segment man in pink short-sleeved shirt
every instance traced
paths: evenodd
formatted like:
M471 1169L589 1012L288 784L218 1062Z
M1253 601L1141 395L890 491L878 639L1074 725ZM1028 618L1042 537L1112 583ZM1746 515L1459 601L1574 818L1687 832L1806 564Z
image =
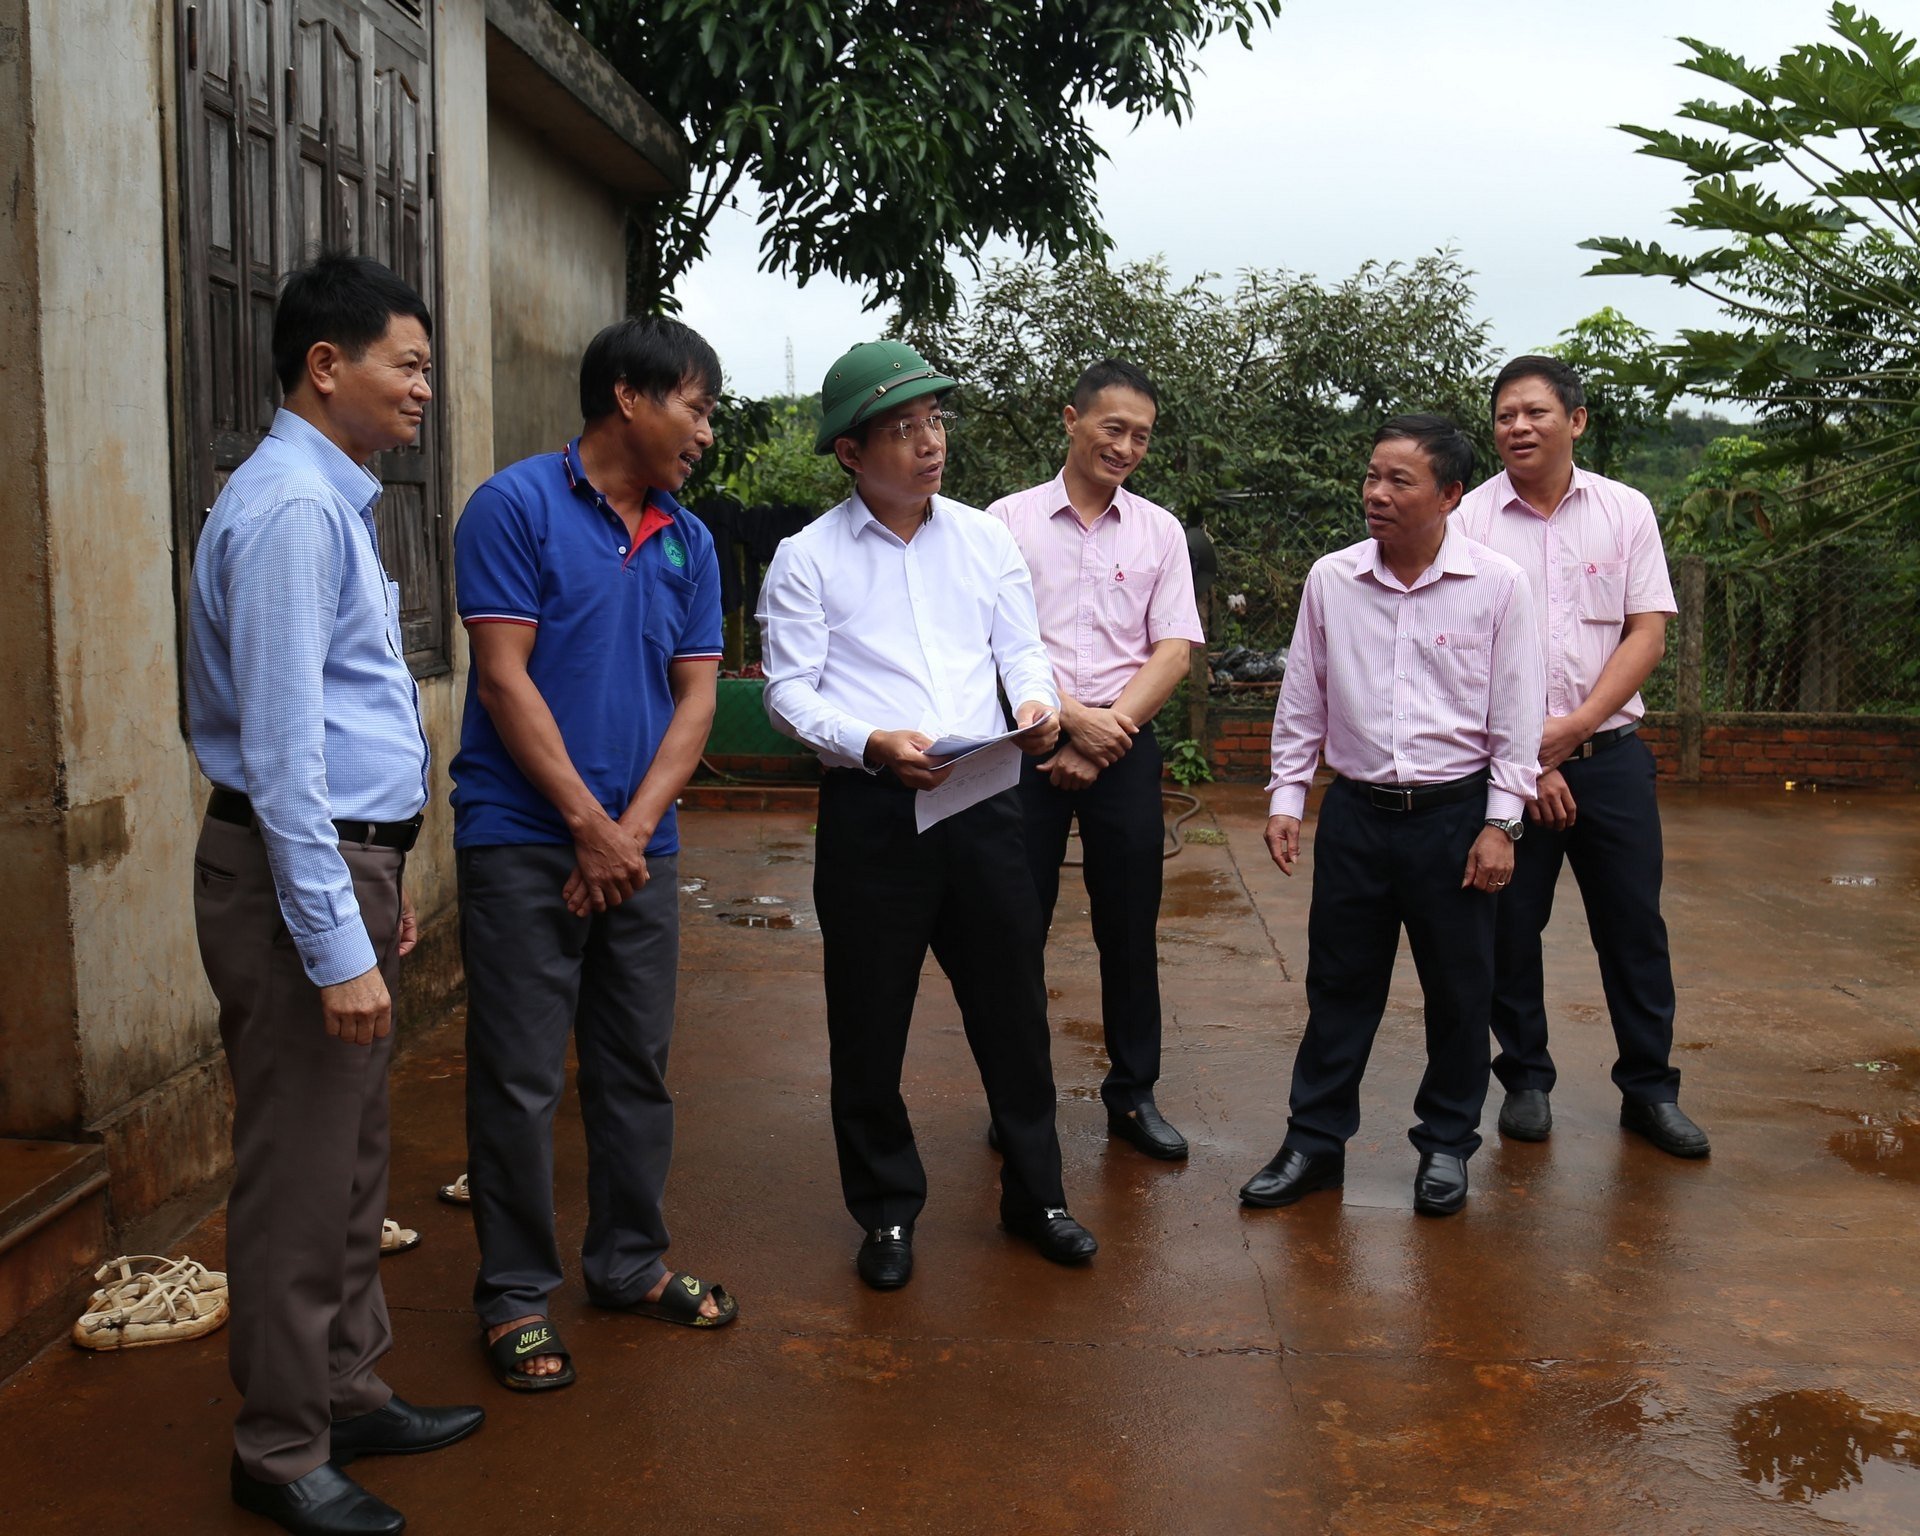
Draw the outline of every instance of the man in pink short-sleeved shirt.
M1050 758L1027 764L1020 786L1029 856L1047 924L1051 924L1070 824L1078 817L1094 939L1100 956L1104 1031L1111 1066L1101 1089L1111 1131L1150 1156L1173 1161L1187 1157L1188 1144L1155 1105L1162 1035L1156 933L1162 884L1161 754L1151 722L1187 670L1190 644L1202 641L1184 530L1173 514L1125 489L1124 482L1146 455L1158 411L1152 381L1130 364L1108 358L1085 370L1063 415L1069 444L1065 466L1054 480L997 501L987 509L1013 532L1032 577L1040 628L1063 702L1061 746Z
M1359 1125L1359 1085L1384 1011L1401 928L1405 928L1425 994L1427 1066L1415 1099L1415 1210L1445 1216L1462 1207L1490 1072L1486 1015L1493 988L1495 899L1510 877L1523 806L1534 794L1544 692L1527 583L1514 562L1465 538L1447 521L1473 468L1472 443L1444 416L1412 415L1389 419L1377 433L1362 492L1369 540L1318 560L1305 584L1274 722L1267 844L1283 874L1294 871L1307 792L1322 753L1335 774L1318 812L1305 986L1310 1015L1294 1062L1287 1133L1278 1154L1240 1190L1248 1206L1280 1206L1344 1182L1344 1147Z
M1638 690L1662 657L1667 620L1676 610L1657 523L1647 498L1623 484L1575 467L1574 447L1587 421L1582 380L1558 358L1527 355L1508 364L1494 382L1494 438L1506 469L1466 495L1454 520L1467 536L1501 551L1522 566L1532 590L1547 693L1539 782L1511 888L1502 897L1496 928L1496 982L1490 1023L1501 1049L1492 1069L1507 1091L1499 1122L1503 1136L1542 1141L1551 1130L1550 1092L1557 1077L1548 1048L1541 943L1563 859L1571 864L1581 890L1618 1051L1612 1077L1622 1096L1621 1124L1675 1157L1708 1155L1709 1139L1677 1105L1679 1075L1670 1062L1675 996L1666 930L1659 908L1663 852L1652 755L1636 734L1644 709Z

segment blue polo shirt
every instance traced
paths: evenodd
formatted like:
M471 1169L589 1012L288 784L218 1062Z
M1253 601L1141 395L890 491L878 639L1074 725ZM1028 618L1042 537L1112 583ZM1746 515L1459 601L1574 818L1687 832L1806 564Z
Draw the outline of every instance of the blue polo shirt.
M513 623L538 628L528 673L551 711L574 768L610 817L622 815L658 750L675 708L667 677L672 660L720 657L722 646L718 567L711 536L702 524L662 491L652 490L637 538L586 478L575 439L563 452L529 457L498 472L473 493L454 531L456 603L464 624ZM560 814L518 769L479 698L476 674L470 673L459 752L451 764L456 847L573 841ZM646 851L651 856L677 852L677 818L669 807Z

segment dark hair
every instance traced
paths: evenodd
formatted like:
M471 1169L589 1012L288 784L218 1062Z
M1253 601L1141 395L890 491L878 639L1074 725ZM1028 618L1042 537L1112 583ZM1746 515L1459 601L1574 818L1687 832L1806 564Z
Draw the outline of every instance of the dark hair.
M1568 415L1587 404L1583 380L1574 369L1559 358L1536 354L1517 357L1504 366L1495 378L1490 395L1490 409L1497 411L1499 397L1504 388L1515 381L1527 378L1540 378L1550 386Z
M622 380L659 403L678 386L692 380L708 395L718 396L722 386L722 369L716 353L706 340L682 322L661 315L624 319L602 329L588 345L581 361L580 398L583 419L592 422L616 411L615 385Z
M1471 439L1449 418L1438 414L1418 413L1395 416L1384 422L1376 432L1373 441L1375 448L1384 441L1400 439L1413 441L1423 450L1434 474L1436 485L1443 490L1455 483L1466 485L1473 474L1475 454Z
M1076 412L1084 413L1103 390L1115 387L1131 390L1145 395L1158 411L1157 389L1146 374L1138 368L1121 360L1109 357L1094 363L1083 372L1073 390L1071 402Z
M394 272L372 259L340 251L324 251L308 264L291 272L284 280L274 315L272 342L273 365L284 393L291 394L304 376L308 352L319 342L330 342L355 361L385 334L394 316L416 318L430 338L432 331L431 315L417 292Z

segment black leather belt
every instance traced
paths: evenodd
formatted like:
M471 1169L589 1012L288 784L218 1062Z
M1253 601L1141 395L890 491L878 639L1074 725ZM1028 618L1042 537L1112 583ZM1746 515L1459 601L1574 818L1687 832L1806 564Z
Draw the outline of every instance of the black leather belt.
M1622 726L1595 734L1582 743L1569 756L1573 759L1585 759L1613 746L1633 735L1639 728L1639 722L1631 722Z
M335 819L332 823L343 842L386 848L407 852L415 845L423 820L421 815L404 822L384 823ZM228 823L252 829L257 823L249 798L243 793L215 785L210 796L206 814Z
M1451 781L1420 785L1380 785L1342 779L1364 795L1375 808L1395 812L1408 812L1465 800L1484 794L1489 778L1489 773L1483 772Z

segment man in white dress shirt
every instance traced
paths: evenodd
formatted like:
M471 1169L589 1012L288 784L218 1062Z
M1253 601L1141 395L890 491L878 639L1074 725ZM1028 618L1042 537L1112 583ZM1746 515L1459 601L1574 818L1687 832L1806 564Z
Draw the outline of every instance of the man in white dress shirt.
M1019 747L1037 755L1055 747L1060 703L1038 628L1028 570L1010 533L983 512L939 496L946 453L945 393L957 386L902 342L870 342L851 349L827 372L818 452L833 452L854 480L854 494L779 547L762 587L760 606L768 713L776 727L815 748L823 761L813 890L822 927L835 1134L846 1206L865 1232L856 1267L874 1289L904 1286L913 1271L913 1231L928 1189L899 1082L920 972L930 946L952 985L1003 1149L1001 1222L1055 1263L1084 1263L1098 1243L1068 1212L1062 1187L1043 977L1044 928L1027 864L1018 791L1011 787L918 831L916 793L939 786L947 773L926 751L941 736L984 738L1007 730L998 689L1014 702Z

